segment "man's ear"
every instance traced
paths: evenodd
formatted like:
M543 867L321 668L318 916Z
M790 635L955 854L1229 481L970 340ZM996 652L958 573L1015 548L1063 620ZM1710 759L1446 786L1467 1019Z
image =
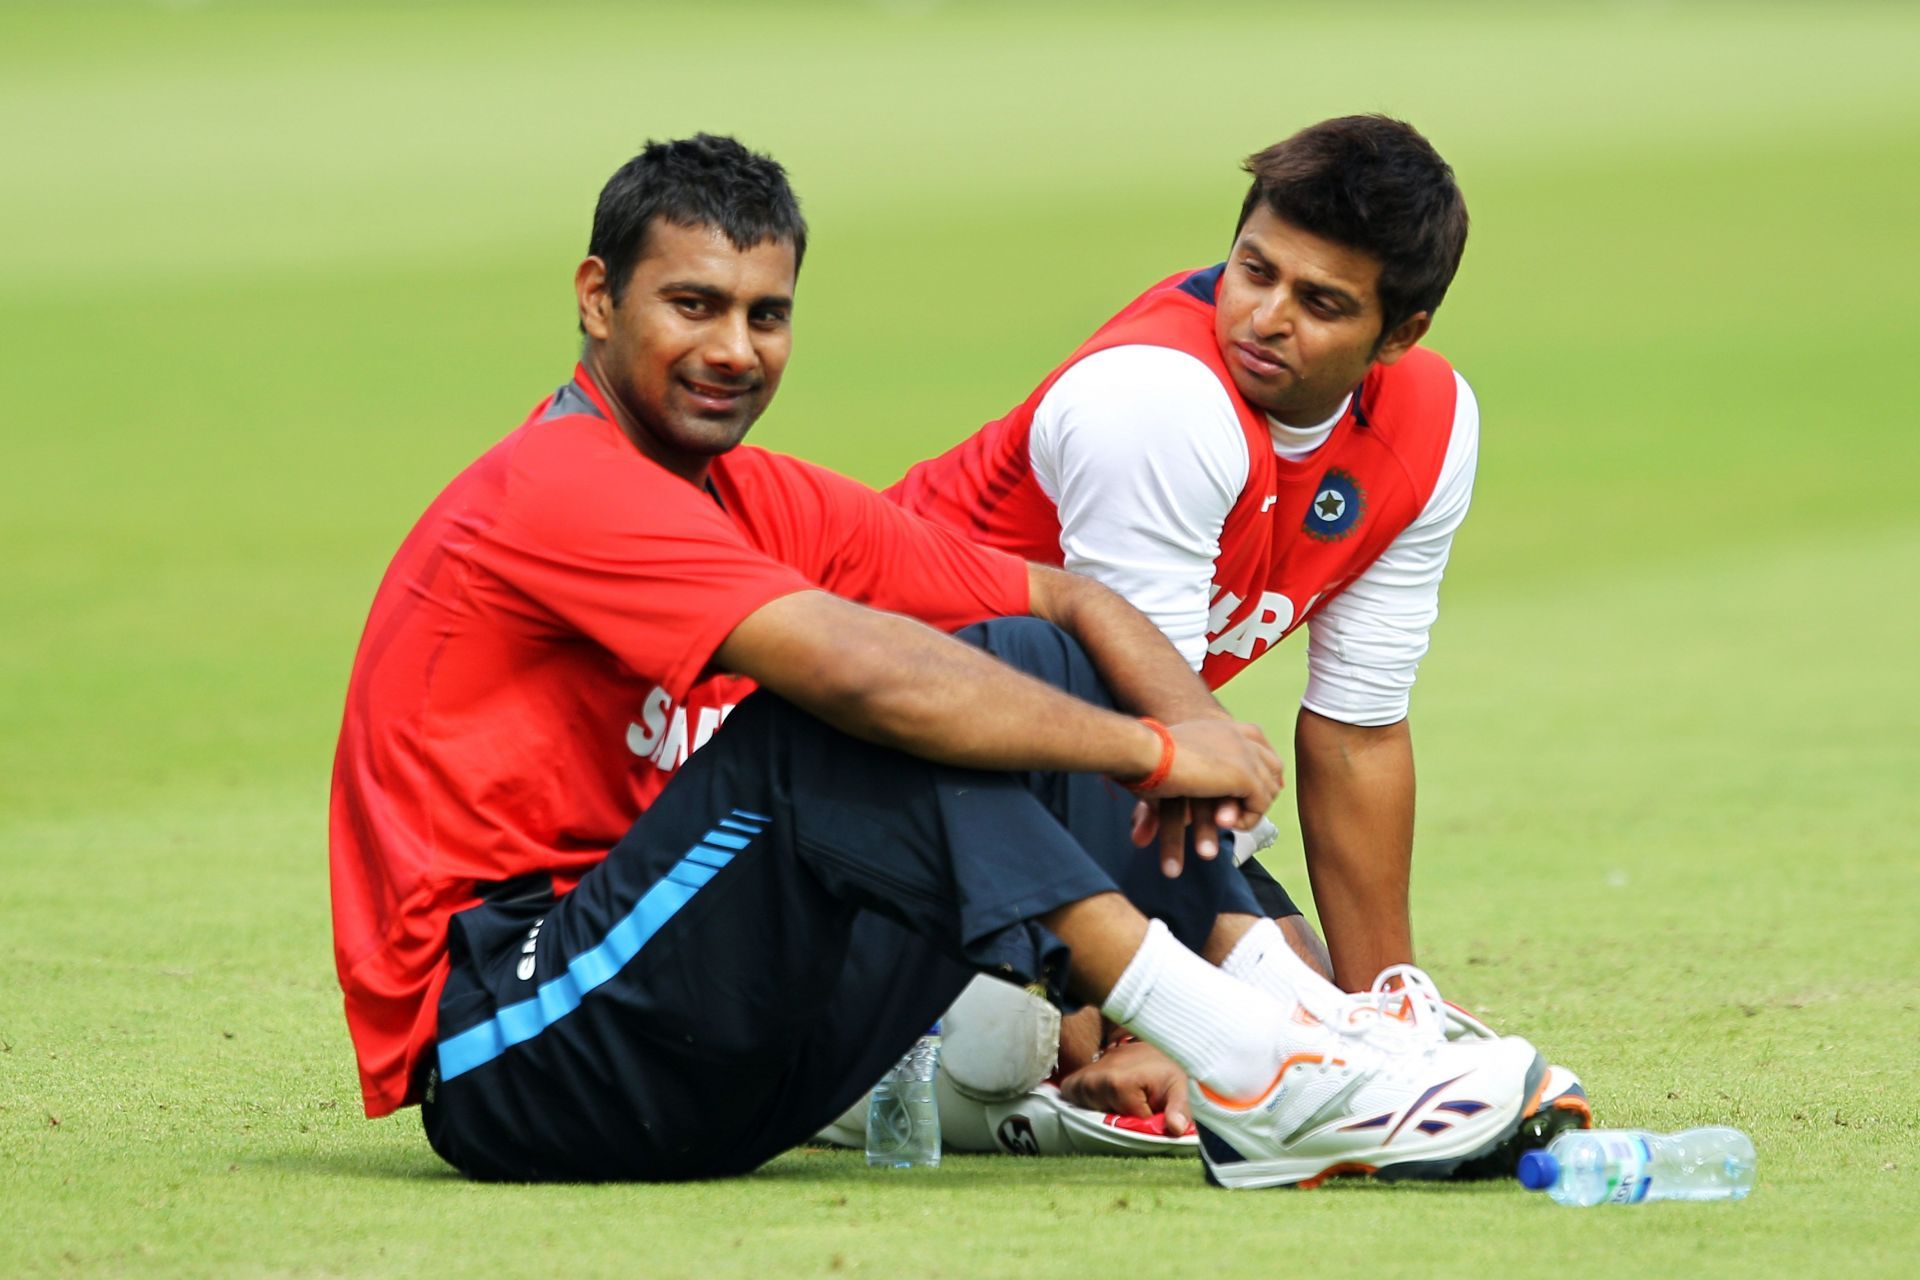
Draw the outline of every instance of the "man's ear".
M597 341L606 341L610 335L610 319L613 303L608 287L608 279L605 261L595 256L590 256L581 262L576 271L575 286L580 326L587 336Z
M1404 356L1431 328L1431 312L1419 311L1403 321L1381 341L1374 356L1374 362L1383 365L1391 365Z

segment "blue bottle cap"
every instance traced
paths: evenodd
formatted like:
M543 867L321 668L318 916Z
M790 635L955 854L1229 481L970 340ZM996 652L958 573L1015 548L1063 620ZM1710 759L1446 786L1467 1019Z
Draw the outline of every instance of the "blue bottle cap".
M1558 1178L1559 1166L1557 1159L1546 1150L1535 1150L1524 1153L1518 1163L1516 1174L1521 1184L1529 1190L1540 1191L1551 1187Z

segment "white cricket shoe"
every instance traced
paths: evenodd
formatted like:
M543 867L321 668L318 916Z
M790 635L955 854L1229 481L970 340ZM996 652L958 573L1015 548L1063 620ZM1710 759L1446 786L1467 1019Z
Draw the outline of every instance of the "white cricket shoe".
M1315 1186L1337 1174L1364 1173L1386 1179L1446 1177L1464 1162L1490 1155L1515 1132L1546 1078L1546 1064L1530 1044L1516 1037L1456 1042L1350 1034L1324 1025L1303 1009L1294 1015L1311 1047L1288 1055L1264 1093L1250 1099L1227 1099L1195 1081L1189 1089L1207 1180L1230 1189L1288 1185Z
M1429 975L1413 965L1396 965L1380 973L1369 992L1352 997L1354 1008L1346 1012L1349 1023L1367 1024L1365 1008L1370 1005L1378 1011L1381 1025L1403 1027L1409 1034L1453 1041L1496 1040L1499 1035L1474 1014L1443 997ZM1511 1177L1520 1158L1527 1151L1544 1148L1556 1135L1569 1129L1593 1127L1592 1107L1580 1078L1565 1066L1550 1064L1538 1095L1527 1103L1520 1127L1509 1140L1483 1158L1465 1162L1452 1176L1467 1179Z
M1430 977L1415 966L1400 963L1382 971L1367 992L1337 994L1330 999L1314 999L1303 993L1301 1001L1315 1017L1340 1034L1383 1049L1461 1039L1499 1039L1496 1032L1459 1006L1445 1000Z

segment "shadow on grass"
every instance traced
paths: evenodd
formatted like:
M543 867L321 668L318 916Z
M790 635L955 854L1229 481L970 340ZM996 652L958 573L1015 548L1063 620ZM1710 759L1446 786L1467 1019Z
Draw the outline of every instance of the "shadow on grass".
M866 1170L859 1152L801 1147L787 1152L749 1176L757 1180L820 1182L872 1177L875 1186L911 1186L930 1190L1009 1185L1018 1182L1069 1193L1198 1192L1214 1197L1223 1193L1204 1182L1197 1157L1060 1156L1035 1158L985 1154L948 1155L939 1170L895 1172ZM1367 1177L1334 1178L1319 1189L1274 1188L1269 1198L1258 1192L1240 1192L1235 1202L1298 1198L1318 1199L1384 1195L1431 1195L1454 1196L1502 1193L1514 1185L1508 1180L1381 1182Z
M282 1176L369 1179L427 1187L436 1185L487 1186L641 1186L640 1182L569 1182L487 1183L471 1181L440 1160L422 1139L417 1149L338 1151L288 1150L240 1159L239 1167ZM802 1148L790 1150L752 1173L726 1178L702 1180L708 1184L751 1182L802 1185L844 1184L849 1178L872 1176L878 1185L937 1187L946 1190L1003 1183L1012 1161L997 1157L975 1158L956 1167L952 1160L939 1170L870 1173L858 1153ZM1072 1163L1124 1166L1125 1162L1077 1160ZM1019 1161L1022 1171L1032 1170L1035 1162ZM653 1184L664 1186L691 1186L695 1182ZM1126 1185L1137 1185L1137 1179L1125 1179Z
M295 1149L241 1160L241 1165L259 1172L297 1178L358 1179L407 1184L416 1187L677 1187L735 1184L844 1189L854 1180L877 1192L946 1195L1001 1190L1023 1183L1069 1194L1158 1192L1219 1194L1204 1184L1196 1161L1088 1156L1029 1158L989 1155L949 1155L938 1170L868 1171L858 1151L796 1147L749 1174L692 1182L647 1184L638 1182L483 1183L470 1181L438 1159L422 1141L417 1149L321 1152ZM1279 1187L1271 1196L1285 1200L1306 1196L1314 1200L1340 1200L1355 1196L1473 1196L1502 1193L1512 1185L1502 1181L1409 1181L1387 1184L1367 1178L1337 1178L1314 1192ZM1245 1199L1264 1199L1257 1193L1241 1193Z
M1018 1159L1001 1155L950 1156L940 1169L870 1171L857 1151L827 1151L795 1147L747 1174L688 1182L661 1182L652 1186L719 1186L736 1183L798 1188L845 1187L850 1180L871 1180L875 1190L901 1190L919 1196L993 1188L1022 1180L1067 1184L1078 1190L1139 1190L1141 1182L1165 1182L1168 1187L1199 1183L1200 1171L1185 1161L1137 1161L1076 1156L1059 1159ZM606 1186L650 1186L644 1182L473 1182L444 1163L422 1141L419 1150L342 1151L285 1150L239 1160L242 1169L297 1178L360 1178L427 1188L438 1186L515 1186L519 1188Z
M387 1150L356 1152L319 1152L308 1150L292 1151L242 1158L238 1162L241 1168L284 1175L335 1178L360 1178L404 1182L417 1185L465 1181L459 1173L440 1160L423 1141L417 1152Z

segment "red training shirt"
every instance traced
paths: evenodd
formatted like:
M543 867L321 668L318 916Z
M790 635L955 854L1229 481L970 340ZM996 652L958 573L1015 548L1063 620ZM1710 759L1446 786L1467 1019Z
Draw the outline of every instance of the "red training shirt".
M624 435L583 367L570 382L446 487L404 541L379 587L352 671L333 775L329 838L336 960L369 1116L417 1101L418 1065L434 1041L449 917L477 903L476 885L542 872L564 893L601 859L753 684L710 668L711 655L741 620L775 598L812 587L948 629L1028 609L1026 565L911 516L855 482L798 460L743 446L713 461L707 492L649 461Z

